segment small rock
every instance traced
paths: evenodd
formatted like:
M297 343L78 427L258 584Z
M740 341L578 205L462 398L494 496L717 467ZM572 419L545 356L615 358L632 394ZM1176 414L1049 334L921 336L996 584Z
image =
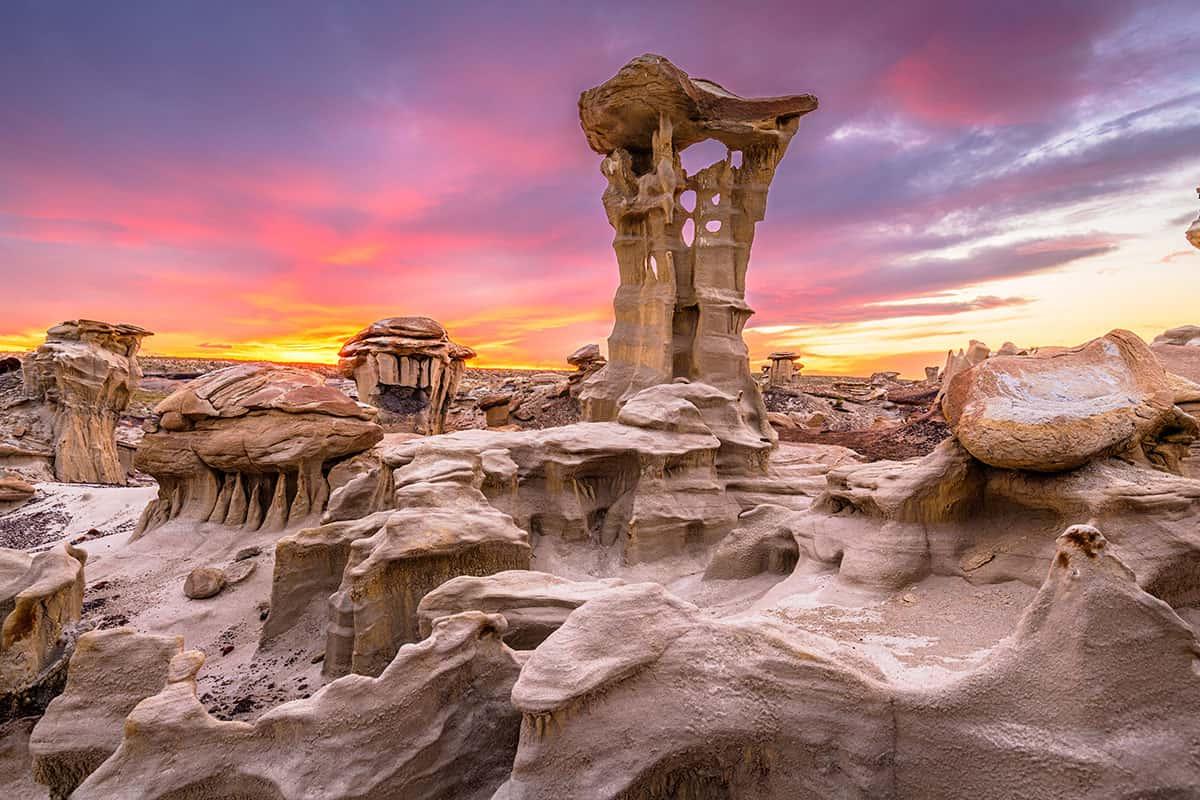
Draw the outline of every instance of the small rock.
M234 560L237 561L241 561L258 556L262 553L262 548L258 546L252 546L243 548L236 553Z
M236 561L226 567L223 571L225 581L229 584L235 584L245 580L255 571L257 564L253 561L244 560L242 561Z
M960 561L960 568L965 572L969 572L979 568L993 560L995 554L989 551L965 554Z
M184 584L184 594L191 599L205 599L215 596L224 589L227 581L225 574L219 569L212 567L199 567L190 572Z
M907 605L912 605L916 603L918 599L915 595L911 594L906 594L901 597L901 602Z

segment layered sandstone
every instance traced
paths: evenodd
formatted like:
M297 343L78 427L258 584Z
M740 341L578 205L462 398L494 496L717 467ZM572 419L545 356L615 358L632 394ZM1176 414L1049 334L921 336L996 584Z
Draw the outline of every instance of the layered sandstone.
M452 342L442 325L427 317L397 317L376 321L347 341L340 352L342 372L356 381L360 400L380 410L379 421L399 430L404 429L423 434L443 433L450 404L454 398L467 361L476 355L472 349Z
M0 618L3 622L0 632L0 695L29 685L62 654L62 637L67 628L81 618L83 600L85 552L69 545L35 554L0 548Z
M136 358L142 339L151 333L137 326L74 319L48 329L45 342L25 359L23 369L25 402L7 409L0 424L0 458L7 465L40 478L36 462L52 465L53 478L62 482L124 484L127 476L118 452L116 431L119 415L128 407L142 374Z
M145 436L134 461L139 469L154 476L159 484L159 496L142 514L138 535L176 518L247 528L277 530L320 518L330 491L327 475L338 460L369 448L383 437L382 429L373 421L374 412L326 385L319 375L302 369L267 365L239 365L218 370L192 381L157 404L158 428Z
M600 168L609 183L602 200L613 230L621 282L614 301L616 321L608 342L609 364L586 382L580 396L586 420L613 420L623 404L639 391L681 377L705 382L737 398L747 422L768 438L774 435L749 368L748 351L741 332L753 312L745 300L746 272L756 224L763 219L770 182L803 115L817 108L817 99L808 94L746 100L710 81L692 78L661 56L645 55L628 62L612 79L583 93L579 102L580 121L591 148L605 157ZM691 176L682 168L679 153L705 139L716 139L728 147L726 158ZM684 192L694 195L694 207L685 206ZM685 222L692 230L690 240L684 236Z

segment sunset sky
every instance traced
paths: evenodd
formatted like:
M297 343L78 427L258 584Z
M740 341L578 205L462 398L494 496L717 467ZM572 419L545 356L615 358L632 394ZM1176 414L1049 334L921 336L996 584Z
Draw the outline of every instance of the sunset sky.
M617 270L600 197L605 182L578 126L577 96L641 53L655 52L744 96L813 92L822 105L802 123L776 176L748 273L748 300L757 311L746 334L756 361L774 348L798 349L811 371L863 373L888 367L916 375L974 337L993 345L1073 344L1122 326L1148 337L1177 324L1200 323L1200 252L1187 246L1183 231L1200 210L1200 2L796 2L304 3L124 2L10 2L0 14L0 350L28 349L52 323L79 317L134 323L155 331L146 351L174 355L332 362L342 341L375 318L430 315L479 352L478 365L562 366L568 352L609 334ZM683 155L693 169L711 150Z

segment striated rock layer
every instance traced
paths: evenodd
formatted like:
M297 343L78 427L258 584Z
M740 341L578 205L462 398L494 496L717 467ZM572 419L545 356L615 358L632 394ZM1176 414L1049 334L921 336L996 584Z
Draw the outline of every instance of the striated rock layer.
M449 407L454 398L467 361L476 355L472 349L450 341L446 331L438 322L426 317L397 317L376 321L347 341L340 351L340 366L344 374L356 381L359 399L381 410L379 421L423 434L438 434L443 432Z
M118 452L116 429L119 416L128 407L142 374L136 358L142 338L153 334L136 326L75 319L48 329L46 340L22 363L26 402L6 411L7 420L0 424L0 458L15 468L31 468L38 459L52 460L54 480L81 483L125 484L126 474Z
M279 530L319 518L330 493L328 474L338 460L369 448L383 437L382 429L372 421L373 411L356 403L337 390L325 386L321 376L302 369L265 365L240 365L217 370L189 383L157 404L158 430L145 435L135 460L137 468L154 476L160 485L159 496L142 514L137 536L177 517L252 529Z
M0 695L26 687L62 654L62 637L66 628L81 618L83 600L85 552L65 543L61 548L35 554L0 548L0 619L4 620L0 634Z
M750 370L743 328L753 312L745 301L746 272L756 224L764 217L769 185L802 116L818 107L812 95L743 99L711 81L692 78L661 56L645 55L628 62L612 79L583 93L579 102L580 121L591 148L605 157L600 168L609 184L603 195L604 208L616 233L614 243L621 280L614 302L615 324L608 342L608 364L585 382L580 394L585 420L613 420L623 404L639 391L681 377L703 381L737 398L747 422L767 437L774 436ZM713 138L727 145L727 157L691 176L682 168L679 153L692 144ZM694 194L694 207L685 206L683 193Z

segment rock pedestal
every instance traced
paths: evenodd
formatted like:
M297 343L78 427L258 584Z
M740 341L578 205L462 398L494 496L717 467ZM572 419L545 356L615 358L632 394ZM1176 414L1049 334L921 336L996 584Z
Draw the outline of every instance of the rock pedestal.
M770 365L768 373L768 384L773 387L786 386L790 385L799 368L803 366L794 364L797 354L793 352L777 352L769 355Z
M443 433L449 407L454 398L467 361L475 356L474 350L450 341L444 327L428 317L397 317L377 321L351 338L339 352L341 370L356 381L360 400L380 409L379 422L390 428L429 435Z
M592 150L605 156L601 168L609 184L602 199L615 235L614 243L621 282L614 300L616 321L608 342L609 364L586 382L580 396L585 420L611 421L629 398L643 389L681 377L704 382L739 398L743 414L764 436L775 437L749 368L748 351L741 332L753 312L744 299L746 274L756 223L764 217L769 185L802 116L818 107L816 98L808 94L758 99L743 99L710 81L693 79L662 56L644 55L629 62L609 81L583 93L578 104L582 126ZM690 176L681 166L680 153L687 147L712 138L728 147L726 157ZM694 195L694 206L687 203L684 194Z

